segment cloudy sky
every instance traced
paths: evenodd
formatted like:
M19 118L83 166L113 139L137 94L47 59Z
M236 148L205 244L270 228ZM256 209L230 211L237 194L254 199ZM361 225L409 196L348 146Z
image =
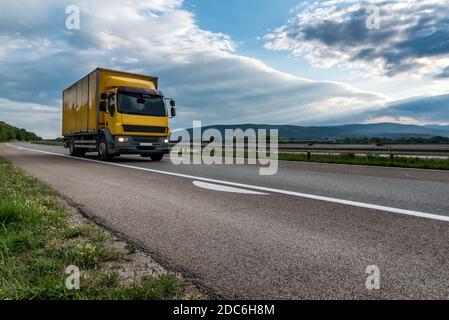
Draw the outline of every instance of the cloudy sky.
M201 120L205 124L258 123L312 125L380 122L384 121L423 124L449 124L449 0L318 1L268 0L128 0L12 1L0 0L0 120L37 132L46 138L60 136L62 90L98 66L154 75L160 77L160 85L165 94L176 99L179 113L173 123L174 128L191 126L192 120ZM80 30L66 29L66 7L75 4L80 10ZM372 20L378 10L379 20Z

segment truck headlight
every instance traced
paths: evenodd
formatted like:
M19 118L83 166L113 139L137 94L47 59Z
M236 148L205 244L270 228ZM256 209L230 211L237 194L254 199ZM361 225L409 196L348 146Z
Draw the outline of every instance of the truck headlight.
M116 141L120 143L128 142L129 141L128 137L118 136L120 137L116 137Z
M164 139L164 143L168 144L169 143L169 139L165 138L167 139Z

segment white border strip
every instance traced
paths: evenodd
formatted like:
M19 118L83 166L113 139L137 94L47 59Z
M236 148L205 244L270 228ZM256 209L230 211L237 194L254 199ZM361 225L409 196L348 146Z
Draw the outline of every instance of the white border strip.
M419 217L442 221L449 222L449 216L434 214L411 210L397 208L365 203L328 197L309 194L285 190L258 186L239 183L195 176L171 172L128 165L85 158L72 157L67 155L40 150L17 146L8 143L5 145L22 150L24 150L63 157L73 159L114 166L138 170L184 178L222 184L227 185L244 188L287 195L339 204L388 212L411 216Z
M239 188L227 186L220 184L214 184L206 182L195 180L191 183L196 186L200 188L216 191L234 193L246 194L255 195L267 195L267 193L263 193L258 191L254 191L246 189Z

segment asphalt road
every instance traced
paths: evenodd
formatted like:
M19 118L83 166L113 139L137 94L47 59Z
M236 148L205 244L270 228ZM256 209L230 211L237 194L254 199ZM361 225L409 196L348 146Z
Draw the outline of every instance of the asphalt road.
M185 273L219 297L226 298L314 299L403 298L449 298L449 172L390 168L282 162L276 176L258 176L258 166L242 165L192 165L174 166L168 158L158 163L136 157L124 157L112 163L100 163L92 156L84 160L56 155L67 154L64 148L15 143L15 147L0 144L0 154L19 164L33 175L45 181L97 220L143 246L164 264ZM380 271L380 290L368 290L365 285L368 265L376 265Z

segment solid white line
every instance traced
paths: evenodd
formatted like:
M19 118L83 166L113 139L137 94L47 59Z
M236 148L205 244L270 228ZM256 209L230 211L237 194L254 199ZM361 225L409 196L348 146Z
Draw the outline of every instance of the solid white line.
M222 185L209 183L195 180L195 181L191 182L196 186L205 189L216 191L235 193L247 194L256 195L267 195L267 193L257 192L259 191L254 191L246 189L238 188Z
M12 145L7 143L8 146L23 150L59 156L77 160L87 161L102 164L150 172L185 178L189 179L198 180L245 188L293 196L310 199L364 208L388 212L411 216L419 217L443 221L449 222L449 216L434 214L411 210L397 208L378 205L354 201L334 198L316 195L297 192L279 189L258 186L239 183L195 176L171 172L153 169L144 168L116 163L99 161L93 159L72 157L67 155L51 152Z

